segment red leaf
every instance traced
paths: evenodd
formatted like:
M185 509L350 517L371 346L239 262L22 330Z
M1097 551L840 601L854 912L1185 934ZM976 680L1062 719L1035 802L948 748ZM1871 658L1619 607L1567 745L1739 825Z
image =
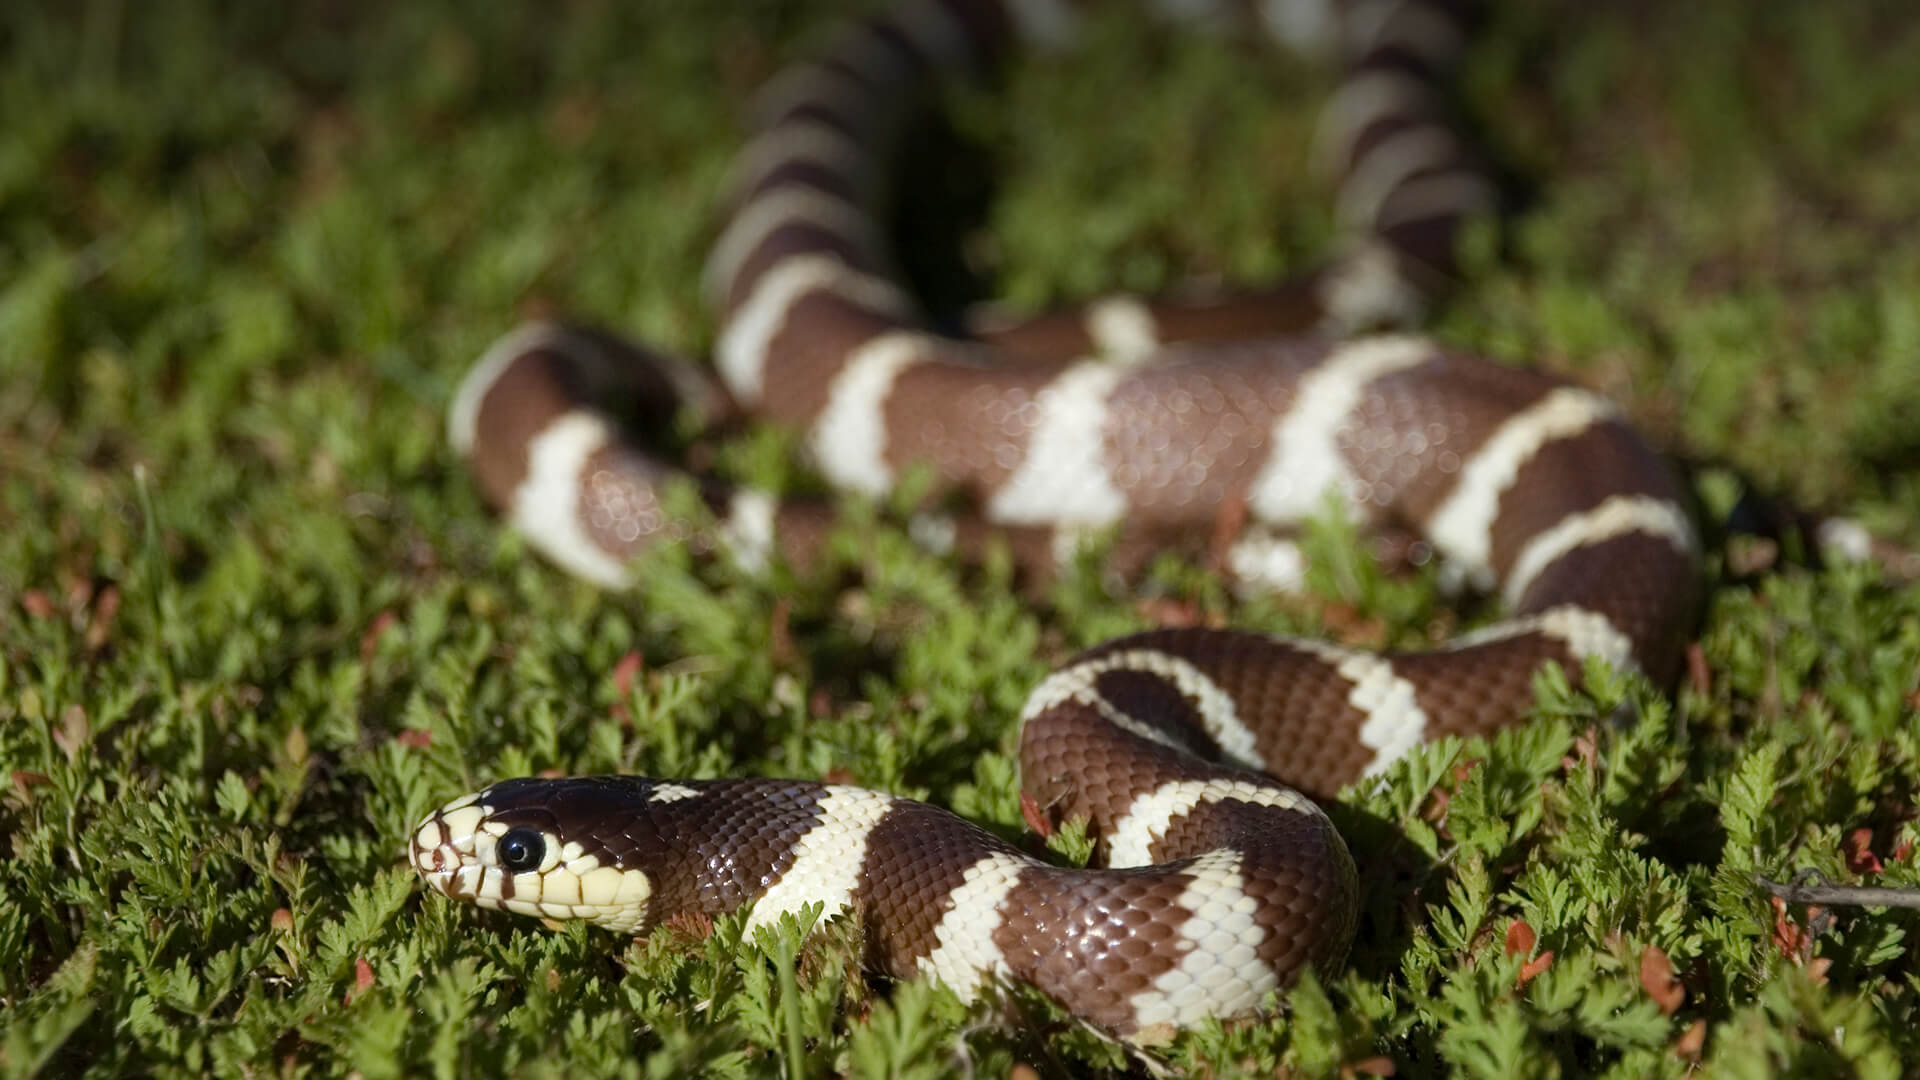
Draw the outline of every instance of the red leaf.
M1528 923L1520 919L1516 919L1511 922L1506 935L1504 950L1507 956L1525 956L1531 954L1537 942L1537 935Z
M343 998L343 1003L348 1005L375 985L374 971L364 957L356 957L354 984Z
M1848 832L1843 846L1846 864L1851 871L1861 874L1879 874L1885 870L1881 861L1872 850L1873 830L1868 827L1861 827Z
M632 721L631 711L625 699L630 695L635 677L644 670L644 660L637 651L629 651L616 663L611 674L618 698L613 704L610 711L611 715L624 725L630 725Z
M1561 763L1563 770L1570 770L1577 764L1584 763L1590 773L1597 768L1597 747L1598 733L1595 727L1590 726L1574 738L1573 745L1574 753L1562 759Z
M1772 936L1773 942L1783 955L1796 964L1805 964L1812 951L1812 938L1802 926L1794 921L1789 914L1786 903L1777 896L1771 900L1775 913L1775 918ZM1809 907L1806 912L1809 919L1821 908Z
M1029 794L1023 791L1020 798L1022 815L1028 826L1044 840L1052 835L1053 829L1039 803Z
M1516 978L1516 989L1523 987L1543 972L1550 966L1555 955L1552 950L1545 950L1522 967Z
M12 783L16 790L24 792L36 787L49 786L53 783L48 776L38 772L26 770L16 770L11 773L10 778Z
M1675 1044L1674 1049L1676 1056L1689 1061L1699 1061L1704 1044L1707 1027L1705 1019L1700 1019L1695 1021Z
M1672 1015L1685 1000L1685 991L1676 977L1669 957L1662 949L1650 944L1641 952L1640 979L1642 987L1658 1006L1663 1015Z

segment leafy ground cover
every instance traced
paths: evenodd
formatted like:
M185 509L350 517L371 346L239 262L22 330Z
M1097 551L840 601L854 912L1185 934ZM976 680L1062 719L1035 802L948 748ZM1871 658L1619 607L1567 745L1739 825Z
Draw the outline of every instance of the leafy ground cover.
M1166 613L1392 645L1434 641L1460 622L1426 580L1387 580L1320 529L1314 597L1238 602L1196 568L1169 565L1121 593L1090 567L1033 604L994 568L964 569L914 551L888 507L853 507L833 568L761 579L663 552L633 595L599 593L542 565L489 518L440 435L440 410L465 364L520 315L560 308L695 355L713 334L696 285L742 103L832 12L766 2L512 5L94 1L0 12L0 858L0 1074L816 1076L1075 1075L1140 1067L1025 996L972 1015L925 985L870 986L851 969L845 930L742 947L739 923L674 927L638 944L461 909L418 893L398 853L424 810L490 779L542 770L848 776L1019 833L1013 721L1025 689L1072 650ZM1812 868L1842 882L1914 886L1920 593L1858 568L1811 570L1786 553L1715 551L1712 601L1689 680L1672 696L1596 671L1581 690L1543 678L1537 723L1486 744L1434 746L1336 808L1369 872L1369 905L1350 968L1301 985L1270 1023L1188 1035L1162 1059L1195 1075L1442 1075L1901 1075L1920 1057L1912 911L1776 908L1751 880ZM1710 517L1740 477L1911 541L1920 530L1920 112L1919 30L1900 1L1771 6L1707 0L1692 5L1508 3L1490 15L1463 89L1485 143L1516 180L1516 213L1477 239L1466 282L1435 322L1446 341L1572 374L1614 395L1657 441L1696 462ZM993 196L958 250L1020 306L1198 278L1283 278L1324 254L1331 225L1303 153L1325 77L1302 65L1108 19L1085 57L1019 66L998 96L958 95L950 124L976 164L949 177L954 201ZM761 432L717 448L720 469L767 483L804 484L780 438Z

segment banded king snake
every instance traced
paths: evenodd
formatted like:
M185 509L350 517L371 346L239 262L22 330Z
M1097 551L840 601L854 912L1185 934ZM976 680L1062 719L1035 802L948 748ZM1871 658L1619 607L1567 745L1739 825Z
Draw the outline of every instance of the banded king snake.
M1242 585L1288 584L1299 568L1278 533L1323 510L1330 491L1363 523L1413 530L1469 584L1501 594L1510 616L1428 653L1382 653L1198 627L1150 631L1092 648L1040 683L1026 703L1020 753L1025 789L1055 820L1086 818L1104 868L1055 868L946 811L873 791L799 780L511 779L449 803L417 827L411 862L440 893L479 905L639 933L680 912L751 910L756 925L813 901L858 915L870 967L895 977L931 976L971 1000L996 980L1029 983L1102 1030L1142 1043L1210 1017L1246 1016L1305 967L1339 964L1353 934L1357 878L1346 846L1315 802L1436 735L1486 733L1521 717L1538 667L1596 657L1670 683L1700 602L1698 545L1681 486L1611 404L1585 389L1399 336L1347 336L1412 318L1448 273L1462 222L1493 207L1494 189L1449 120L1443 89L1464 42L1462 12L1443 0L1298 0L1261 6L1256 20L1289 41L1330 47L1342 64L1316 150L1337 172L1344 252L1324 271L1270 293L1147 304L1128 299L944 337L917 313L875 218L887 151L937 77L987 67L1020 43L1054 46L1072 34L1072 11L1058 0L914 0L850 26L814 60L785 70L770 86L733 178L732 217L711 253L708 284L722 316L716 364L734 403L803 434L818 470L843 489L877 495L919 462L980 509L977 517L920 516L915 537L964 556L1003 542L1020 565L1042 574L1088 530L1114 532L1115 556L1205 544L1227 507L1247 516L1221 560ZM591 333L543 323L514 332L483 357L456 395L449 429L485 492L548 557L579 576L617 587L638 551L662 541L725 548L745 564L814 560L831 524L831 508L706 484L701 491L723 526L712 534L667 512L662 491L680 473L626 438L598 404L611 398L713 410L725 398L684 365Z

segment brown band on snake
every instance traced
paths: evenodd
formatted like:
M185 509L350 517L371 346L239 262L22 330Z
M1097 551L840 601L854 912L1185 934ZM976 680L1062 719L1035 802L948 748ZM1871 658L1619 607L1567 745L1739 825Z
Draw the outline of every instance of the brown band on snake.
M869 957L882 971L910 977L938 945L938 925L952 911L952 898L964 882L967 869L994 855L1013 860L1025 859L1017 850L982 831L951 828L951 815L930 805L899 799L866 838L866 855L855 900L864 912Z
M928 360L898 373L881 412L889 434L884 460L895 471L923 462L948 483L977 497L1002 487L1028 453L1031 427L1021 421L1022 414L1033 409L1036 396L1057 378L1065 363L1045 360L1031 366L1005 372L990 383L982 384L980 366L944 360Z

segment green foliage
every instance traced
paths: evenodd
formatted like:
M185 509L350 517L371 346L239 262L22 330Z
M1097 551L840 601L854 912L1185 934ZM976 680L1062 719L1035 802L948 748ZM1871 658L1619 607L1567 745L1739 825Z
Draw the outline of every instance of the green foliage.
M646 559L633 595L605 595L545 567L486 513L441 436L441 411L464 366L521 312L557 307L691 354L712 338L696 272L719 222L716 192L751 90L831 18L777 4L355 5L179 3L0 7L0 680L0 1076L901 1076L1121 1074L1128 1054L1019 988L975 1009L924 983L874 986L857 973L858 926L670 926L635 944L575 926L559 931L421 896L401 858L410 827L437 802L495 778L549 769L691 776L834 774L943 803L1011 838L1022 833L1014 723L1026 690L1073 649L1150 621L1101 571L1096 543L1041 603L1014 593L1004 561L965 571L911 546L900 501L848 506L827 569L758 577L669 550ZM1920 1054L1912 911L1774 909L1752 880L1814 869L1836 880L1920 886L1912 808L1920 785L1920 594L1860 569L1732 571L1720 561L1698 642L1703 679L1670 696L1604 669L1541 673L1534 724L1498 737L1425 746L1339 803L1367 889L1352 963L1293 987L1271 1020L1188 1031L1155 1052L1157 1065L1198 1075L1645 1076L1897 1075ZM1766 5L1717 0L1688 5L1495 4L1464 75L1467 105L1492 150L1539 198L1468 240L1468 278L1436 327L1450 343L1567 372L1610 392L1661 445L1724 463L1700 485L1710 511L1730 506L1733 472L1912 539L1920 512L1913 386L1920 385L1920 249L1904 241L1920 208L1917 31L1901 3ZM1199 278L1276 279L1315 264L1333 234L1327 194L1305 166L1324 76L1307 65L1108 18L1083 59L1017 64L994 97L955 93L955 126L985 145L1000 196L965 256L1022 306ZM1235 624L1419 648L1487 614L1449 606L1432 572L1393 578L1356 552L1350 523L1311 528L1312 597L1238 600L1204 566L1164 559L1140 591ZM817 490L786 437L761 430L718 447L721 471L785 490ZM1684 994L1666 1013L1641 978L1650 949L1669 960ZM1051 843L1069 861L1091 847L1071 825Z

